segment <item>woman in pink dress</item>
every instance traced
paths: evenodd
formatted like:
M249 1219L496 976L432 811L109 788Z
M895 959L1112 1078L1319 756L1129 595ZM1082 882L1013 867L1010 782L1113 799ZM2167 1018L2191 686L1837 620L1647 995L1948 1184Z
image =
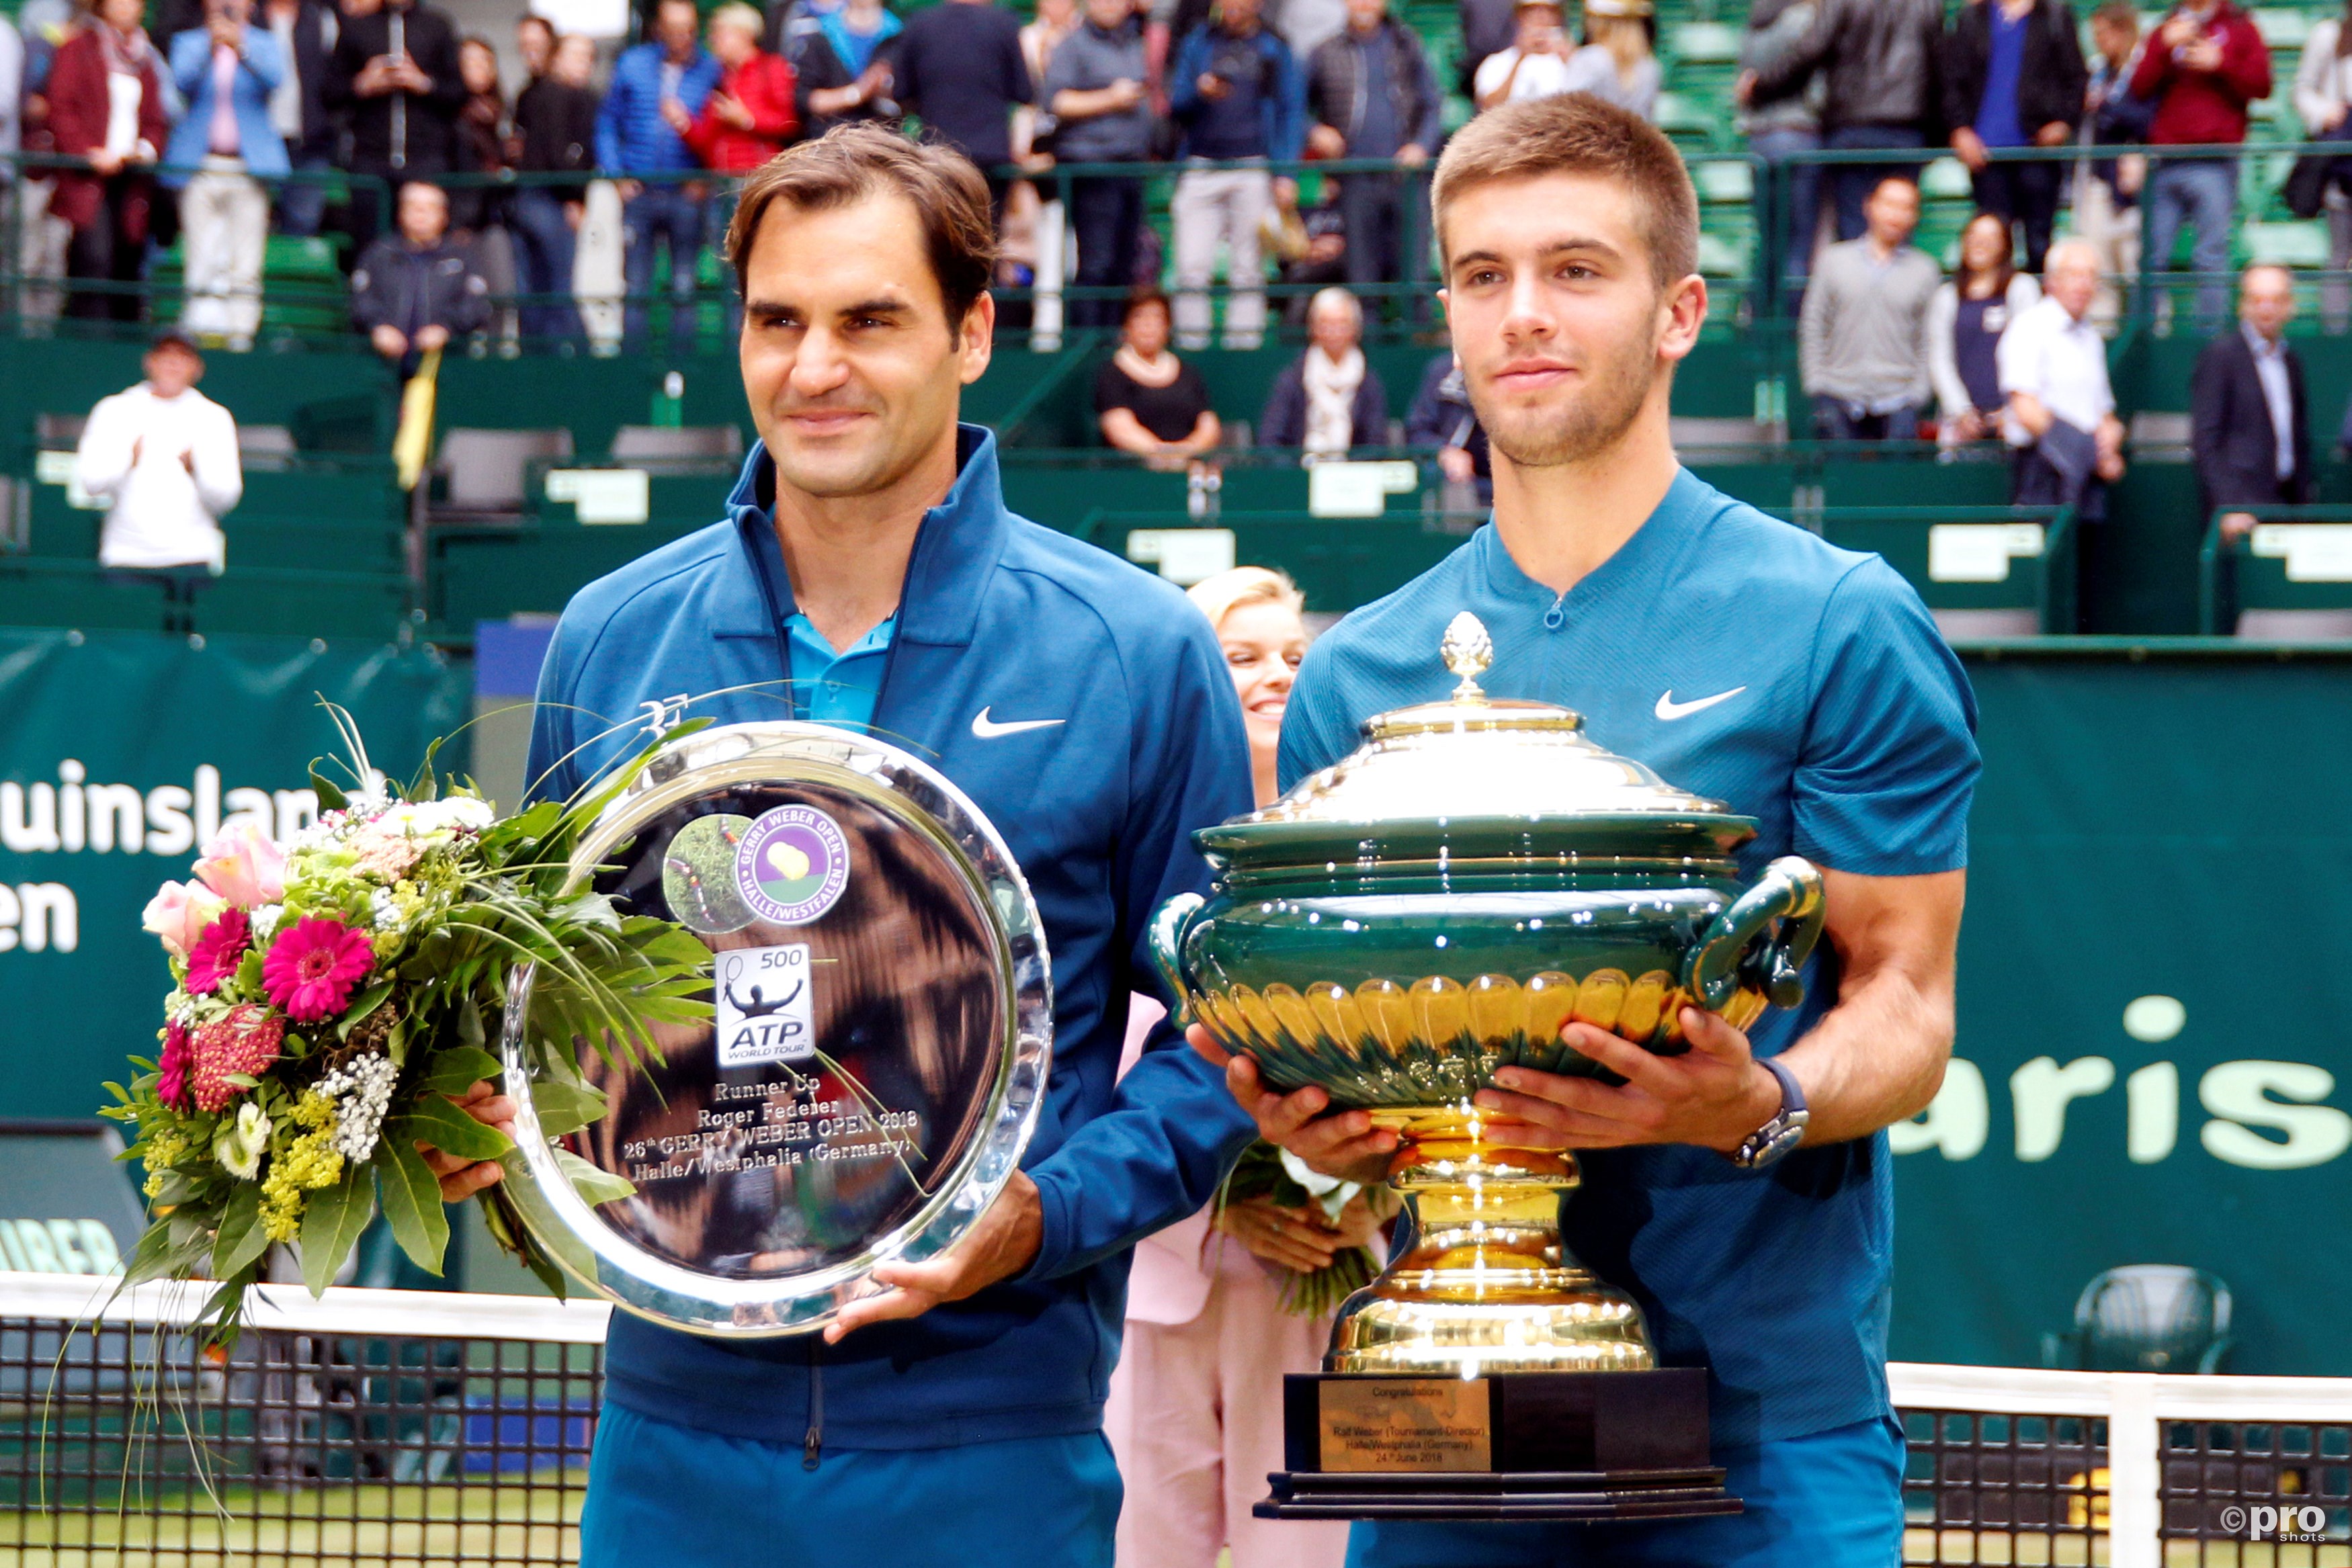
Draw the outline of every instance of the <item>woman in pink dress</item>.
M1262 1197L1217 1203L1137 1245L1129 1289L1123 1352L1112 1379L1105 1426L1127 1486L1117 1537L1117 1568L1214 1568L1221 1550L1230 1548L1232 1568L1342 1568L1349 1531L1346 1523L1258 1521L1250 1509L1267 1493L1266 1473L1283 1468L1282 1375L1316 1370L1328 1343L1331 1317L1298 1315L1285 1303L1303 1276L1322 1269L1349 1247L1379 1247L1386 1192L1347 1195L1335 1224L1318 1202L1288 1208ZM1290 688L1307 645L1302 596L1287 578L1261 568L1240 568L1195 585L1190 595L1215 628L1244 710L1260 806L1276 797L1276 747ZM1131 1002L1129 1061L1163 1009L1140 997Z

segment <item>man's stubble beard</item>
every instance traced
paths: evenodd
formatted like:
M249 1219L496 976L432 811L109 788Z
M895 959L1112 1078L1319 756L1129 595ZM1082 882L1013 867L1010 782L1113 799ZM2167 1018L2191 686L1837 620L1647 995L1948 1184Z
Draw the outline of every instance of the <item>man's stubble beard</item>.
M1589 390L1560 413L1532 410L1500 420L1481 405L1480 388L1467 387L1473 406L1492 448L1520 468L1539 468L1583 463L1614 447L1641 415L1657 371L1655 344L1636 341L1589 378Z

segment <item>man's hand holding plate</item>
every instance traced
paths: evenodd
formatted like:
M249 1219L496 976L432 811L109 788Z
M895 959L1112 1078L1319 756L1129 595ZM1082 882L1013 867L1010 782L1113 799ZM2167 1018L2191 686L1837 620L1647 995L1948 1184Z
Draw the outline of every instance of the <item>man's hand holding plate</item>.
M962 1300L994 1283L1024 1271L1036 1257L1043 1237L1041 1199L1034 1180L1018 1170L972 1228L940 1256L919 1262L892 1261L877 1266L870 1277L887 1290L847 1302L823 1333L826 1343L835 1343L855 1329L875 1322L916 1317L943 1303Z

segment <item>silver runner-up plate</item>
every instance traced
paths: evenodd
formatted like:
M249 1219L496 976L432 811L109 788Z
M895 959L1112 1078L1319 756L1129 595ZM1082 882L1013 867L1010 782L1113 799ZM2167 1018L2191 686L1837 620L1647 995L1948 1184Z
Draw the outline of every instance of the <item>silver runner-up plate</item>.
M803 1333L825 1325L884 1261L934 1256L965 1235L1014 1171L1035 1124L1050 1065L1053 1014L1049 956L1035 905L1013 854L978 808L936 770L894 746L828 726L769 721L707 728L666 746L602 813L574 862L575 873L629 913L675 919L712 949L713 1020L656 1028L661 1059L619 1066L585 1040L575 1047L580 1079L605 1094L606 1114L583 1130L551 1139L531 1100L531 1054L524 1048L530 971L520 971L502 1046L519 1137L506 1162L509 1196L533 1234L572 1276L621 1307L664 1325L719 1338ZM635 1195L591 1206L566 1174L573 1159L627 1180Z

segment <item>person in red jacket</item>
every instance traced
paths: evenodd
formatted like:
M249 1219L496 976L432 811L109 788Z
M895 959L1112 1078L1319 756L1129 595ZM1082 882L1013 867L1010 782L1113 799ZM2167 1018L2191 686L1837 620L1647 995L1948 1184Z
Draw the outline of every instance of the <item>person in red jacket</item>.
M156 53L142 26L142 0L99 0L91 21L56 51L47 90L48 122L58 153L87 159L89 172L60 171L48 212L72 225L67 270L68 278L123 286L138 283L150 228L154 186L152 172L169 136L170 123ZM72 287L65 311L75 318L137 321L142 302L134 288Z
M2130 82L2132 97L2158 105L2148 139L2155 145L2192 146L2242 142L2246 134L2250 106L2273 90L2268 47L2251 17L2227 0L2178 5L2148 41ZM2147 272L2169 271L2179 230L2185 220L2195 231L2191 267L2199 276L2195 316L2200 332L2214 332L2226 311L2231 228L2236 203L2238 169L2234 157L2161 159L2147 182Z
M799 127L794 104L795 78L791 66L782 57L762 50L760 40L764 25L761 14L749 4L723 4L711 14L708 26L708 47L725 70L721 81L692 120L672 125L707 168L719 173L741 173L755 169L778 153ZM677 110L677 120L688 119L673 101L664 101L665 113Z

